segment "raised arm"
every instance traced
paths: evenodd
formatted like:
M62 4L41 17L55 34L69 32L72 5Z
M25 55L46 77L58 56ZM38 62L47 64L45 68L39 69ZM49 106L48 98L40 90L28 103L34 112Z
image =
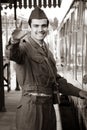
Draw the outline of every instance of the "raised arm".
M24 52L20 44L21 42L21 38L25 35L21 28L22 25L20 23L20 26L14 30L12 34L10 39L9 40L8 45L6 47L6 52L5 50L6 57L10 60L17 62L19 64L23 64L25 57L24 59L25 55Z

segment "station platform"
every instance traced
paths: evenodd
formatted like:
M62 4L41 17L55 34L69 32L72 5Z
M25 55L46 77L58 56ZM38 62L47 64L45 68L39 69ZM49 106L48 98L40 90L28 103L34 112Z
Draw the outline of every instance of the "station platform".
M16 107L20 99L21 93L21 91L11 91L9 92L5 91L5 104L6 112L0 112L0 130L16 130L15 121Z
M0 130L16 130L15 121L16 112L16 108L21 96L21 91L18 91L12 90L8 92L6 90L5 93L5 104L6 112L0 112ZM56 114L57 118L57 130L62 130L61 125L59 112L58 107L58 105L53 106L55 107Z

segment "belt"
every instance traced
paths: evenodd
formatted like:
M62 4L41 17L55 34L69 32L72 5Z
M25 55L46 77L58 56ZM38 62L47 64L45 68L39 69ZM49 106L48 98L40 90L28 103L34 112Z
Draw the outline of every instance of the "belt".
M39 93L28 93L29 96L36 96L47 97L51 97L53 96L49 94Z

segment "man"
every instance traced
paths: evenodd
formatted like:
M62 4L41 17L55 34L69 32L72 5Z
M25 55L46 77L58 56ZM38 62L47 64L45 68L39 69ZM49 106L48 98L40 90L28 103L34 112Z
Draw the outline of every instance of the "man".
M17 116L16 120L17 124L17 130L56 130L56 120L55 111L53 105L53 93L57 86L58 91L65 94L79 97L87 99L87 92L81 90L75 87L71 84L67 83L67 81L59 75L58 76L55 61L52 54L44 41L44 39L47 34L48 29L49 21L45 13L40 8L36 7L31 13L30 17L28 22L31 29L31 33L23 34L21 28L17 28L12 34L12 36L7 47L6 48L6 54L7 58L16 62L16 70L17 78L18 82L22 89L22 95L21 100L17 108Z

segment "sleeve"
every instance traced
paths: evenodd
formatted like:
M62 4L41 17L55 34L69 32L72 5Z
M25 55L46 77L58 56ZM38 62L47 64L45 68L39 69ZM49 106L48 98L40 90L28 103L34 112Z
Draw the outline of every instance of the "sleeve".
M76 87L72 84L67 82L67 80L59 75L58 74L57 81L58 85L59 83L59 92L66 95L70 96L74 96L79 97L79 92L82 90Z
M7 46L6 47L5 54L7 59L8 58L10 60L11 60L18 63L19 64L23 64L24 62L24 61L25 57L24 59L25 55L23 49L21 48L19 44L20 44L20 42L14 43L16 44L11 44L11 40L9 40L9 42Z

